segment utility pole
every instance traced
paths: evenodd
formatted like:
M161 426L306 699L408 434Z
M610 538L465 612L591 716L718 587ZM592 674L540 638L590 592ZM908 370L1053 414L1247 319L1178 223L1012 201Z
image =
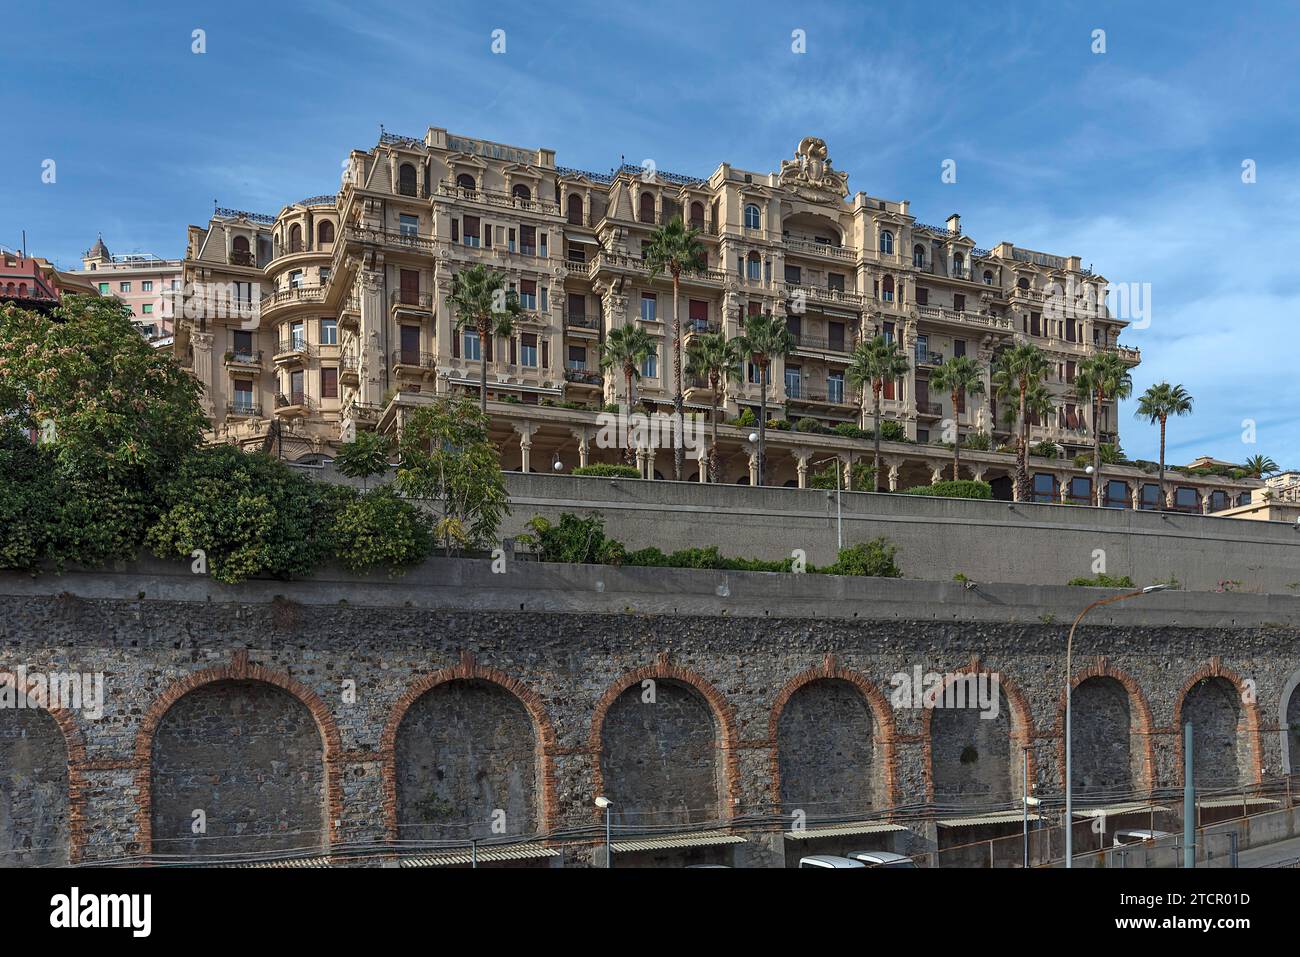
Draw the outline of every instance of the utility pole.
M1185 725L1184 742L1184 792L1183 796L1184 806L1183 810L1184 824L1183 830L1184 868L1195 868L1195 825L1196 811L1194 798L1193 759L1193 726L1189 721Z

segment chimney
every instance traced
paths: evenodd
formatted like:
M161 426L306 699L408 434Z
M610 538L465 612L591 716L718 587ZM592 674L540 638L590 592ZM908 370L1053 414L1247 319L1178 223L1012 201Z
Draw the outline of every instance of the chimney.
M946 223L950 234L956 236L961 235L960 220L960 214L954 213L947 218Z

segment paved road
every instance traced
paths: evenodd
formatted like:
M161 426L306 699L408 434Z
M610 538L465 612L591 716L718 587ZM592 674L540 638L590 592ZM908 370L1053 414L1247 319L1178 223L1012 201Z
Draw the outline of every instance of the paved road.
M1246 868L1257 868L1264 867L1280 862L1300 858L1300 838L1295 838L1241 851L1238 858L1239 867Z

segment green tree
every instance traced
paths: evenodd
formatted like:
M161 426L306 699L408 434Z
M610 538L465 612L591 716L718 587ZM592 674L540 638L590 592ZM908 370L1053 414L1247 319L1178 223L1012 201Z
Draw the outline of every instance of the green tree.
M707 252L699 237L701 232L695 227L686 228L680 216L676 216L670 222L654 231L645 250L645 259L652 280L665 272L671 276L673 289L673 343L674 407L675 426L678 435L684 434L683 410L684 406L682 371L682 331L679 311L680 277L683 272L704 272L707 268ZM679 441L674 450L674 477L678 482L682 479L684 460L684 447Z
M760 410L757 457L758 467L758 485L765 485L765 442L767 419L767 400L771 362L777 358L784 358L793 346L793 339L785 320L766 313L758 313L746 317L744 321L744 334L735 340L742 355L748 355L751 361L760 371Z
M967 356L951 356L931 372L929 383L931 387L941 392L948 392L951 399L954 431L953 454L953 481L959 480L960 439L957 420L959 402L963 396L975 396L985 394L985 388L982 370L974 360Z
M1107 401L1127 399L1131 396L1133 385L1129 370L1116 352L1102 352L1086 358L1079 363L1076 378L1076 391L1079 397L1089 401L1091 406L1093 438L1093 494L1094 504L1100 507L1104 503L1101 467L1104 461L1099 423L1101 406Z
M383 567L394 575L404 567L417 564L427 558L433 547L433 538L428 519L415 506L400 497L392 487L384 486L360 495L343 495L336 504L330 534L331 545L340 563L349 570L360 571Z
M1018 404L1018 419L1015 486L1017 501L1027 501L1033 496L1028 473L1028 440L1029 418L1034 411L1030 399L1032 387L1041 385L1048 366L1047 357L1039 348L1030 342L1008 348L998 355L994 365L993 384L995 395L1001 398L1015 398ZM1050 396L1044 404L1041 393L1037 405L1041 408L1050 405Z
M1167 382L1160 382L1149 387L1138 399L1138 407L1135 413L1136 417L1145 419L1152 424L1158 423L1160 428L1159 473L1159 503L1161 511L1166 508L1165 487L1165 465L1167 421L1169 417L1191 414L1193 403L1193 398L1182 385L1172 385Z
M723 384L730 380L740 378L743 358L739 343L734 339L729 339L722 333L708 333L693 338L687 348L687 374L707 380L711 393L711 435L709 457L709 479L716 484L719 480L718 443L718 420L719 398Z
M431 405L415 410L399 437L400 464L396 473L395 486L405 497L432 502L438 513L434 531L436 540L450 554L464 548L496 547L499 524L509 508L498 452L490 437L488 415L463 398L439 398Z
M1255 455L1248 458L1242 468L1248 476L1261 479L1268 475L1276 473L1280 471L1279 467L1275 461L1266 455Z
M636 325L631 324L612 329L606 338L601 353L601 366L608 370L621 372L625 379L627 402L627 415L631 415L633 403L633 382L641 378L641 368L646 359L654 350L654 341L645 330ZM629 463L635 463L635 453L632 446L632 431L629 420L628 430L628 445L624 455Z
M368 487L368 479L385 473L389 467L388 458L392 453L393 442L390 436L371 431L358 431L352 441L344 443L340 446L334 460L335 468L345 477L362 479L363 488Z
M454 317L454 328L458 333L462 328L473 327L478 334L480 347L480 411L486 414L487 361L492 339L497 336L509 337L513 331L515 318L520 314L521 309L517 293L507 288L507 276L477 263L454 274L449 301Z
M862 339L855 345L846 370L846 377L851 386L859 390L865 421L866 392L869 387L873 396L873 470L875 477L874 488L881 491L880 446L882 429L881 422L881 397L885 383L906 376L911 368L909 361L897 344L883 336L877 336L869 340Z

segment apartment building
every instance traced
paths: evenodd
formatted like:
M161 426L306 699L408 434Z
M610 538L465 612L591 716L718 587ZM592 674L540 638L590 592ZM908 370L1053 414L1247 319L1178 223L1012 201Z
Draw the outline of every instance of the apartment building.
M49 312L58 306L64 294L96 295L96 288L82 280L78 273L59 269L46 259L0 246L0 304L11 303L20 308L41 312Z
M183 270L181 260L166 260L151 254L111 255L101 235L83 257L81 270L76 271L77 275L96 286L101 296L116 296L131 309L132 321L144 337L158 344L169 343L174 331L174 302L181 289Z
M553 150L496 144L431 127L422 139L383 133L375 147L349 154L338 193L300 200L271 215L219 208L207 225L189 227L175 350L202 381L214 438L252 446L291 434L301 452L323 455L357 429L397 429L411 410L444 393L478 394L480 365L486 362L488 402L504 468L540 471L622 459L622 448L598 448L598 411L629 400L623 376L603 373L600 350L610 329L636 323L656 342L633 387L635 408L668 412L672 404L672 284L668 276L652 276L644 258L654 230L678 216L701 232L707 268L682 275L679 307L685 339L714 330L737 336L748 314L766 312L785 317L796 346L771 369L768 415L806 428L768 430L767 483L802 487L825 461L851 465L871 456L870 443L828 431L838 424L870 425L844 373L857 340L881 335L899 342L914 368L884 390L884 415L901 429L901 439L882 445L890 489L928 483L950 471L946 437L983 433L990 450L963 450L961 475L990 481L999 497L1012 498L1012 432L987 380L997 352L1017 342L1033 342L1049 354L1056 413L1030 425L1030 442L1054 446L1056 458L1031 460L1036 500L1088 503L1093 479L1073 459L1119 437L1116 410L1107 403L1097 420L1073 391L1079 362L1103 349L1136 366L1140 353L1117 342L1127 322L1106 308L1107 281L1072 256L1057 256L1002 242L982 249L952 214L941 227L918 221L906 202L851 191L822 140L808 136L774 172L745 171L724 163L703 177L631 165L604 174L559 166ZM448 299L455 272L478 262L505 273L524 310L512 335L481 342L474 330L457 330ZM1256 483L1179 475L1167 492L1171 507L1209 512L1212 499L1238 501ZM931 372L949 355L970 355L986 372L986 396L952 401L928 386ZM1114 507L1156 507L1152 477L1131 466L1107 466L1105 499ZM758 476L750 428L720 428L724 482L753 483ZM717 396L727 422L759 407L759 373L750 365ZM672 450L641 448L636 456L646 477L672 477ZM707 416L712 399L707 382L685 382L687 413ZM696 458L684 478L707 480Z

